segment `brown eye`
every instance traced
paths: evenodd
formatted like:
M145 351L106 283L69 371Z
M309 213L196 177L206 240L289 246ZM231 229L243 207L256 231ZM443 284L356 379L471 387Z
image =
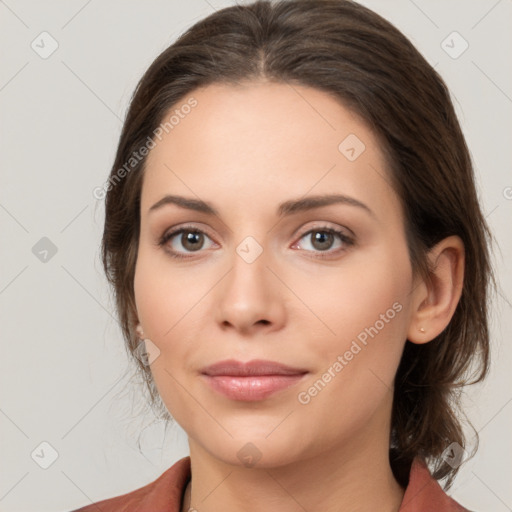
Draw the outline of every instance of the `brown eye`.
M179 239L183 247L188 251L196 251L202 248L204 244L204 234L196 231L183 231Z
M207 240L211 240L207 234L196 228L190 228L182 227L164 235L159 242L160 246L165 247L166 251L173 257L178 258L188 258L187 253L200 252L204 247Z
M310 233L310 238L312 246L321 251L328 250L332 245L334 240L334 236L332 233L324 231L314 231Z
M325 227L321 227L310 230L302 235L301 240L305 240L305 242L294 244L293 248L298 247L312 253L321 258L335 255L345 250L354 244L354 240L341 231L331 228Z

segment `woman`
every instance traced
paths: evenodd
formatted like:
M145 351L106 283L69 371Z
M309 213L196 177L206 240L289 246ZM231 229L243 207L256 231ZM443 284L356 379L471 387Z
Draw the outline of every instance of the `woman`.
M465 457L466 440L454 408L469 365L475 365L474 383L486 377L489 355L487 299L492 278L488 246L492 238L478 203L469 153L444 82L412 45L393 25L363 6L346 0L295 0L275 3L262 2L222 9L196 24L160 55L142 77L130 105L106 191L103 263L115 293L126 343L146 381L153 403L181 425L188 435L190 456L178 461L157 480L136 491L79 509L158 511L302 510L313 511L466 511L445 493ZM437 481L446 478L444 491Z

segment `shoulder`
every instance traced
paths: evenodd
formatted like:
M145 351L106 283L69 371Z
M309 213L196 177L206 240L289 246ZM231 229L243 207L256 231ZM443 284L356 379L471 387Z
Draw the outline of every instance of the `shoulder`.
M419 459L415 459L411 467L409 480L399 512L429 512L433 510L437 512L471 512L458 503L452 498L446 494L437 480L432 477L426 464Z
M190 477L190 457L188 456L179 460L154 481L142 487L128 493L93 503L72 511L73 512L96 512L99 510L106 512L179 512L181 507L182 494Z

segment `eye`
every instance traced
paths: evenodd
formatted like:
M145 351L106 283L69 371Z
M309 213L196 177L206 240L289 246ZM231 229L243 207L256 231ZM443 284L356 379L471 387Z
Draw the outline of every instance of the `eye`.
M341 252L354 244L354 240L343 232L339 230L325 226L321 226L308 231L302 235L300 240L306 239L305 240L306 251L317 253L328 253L326 254L317 254L315 257L325 258ZM337 238L339 242L335 250L331 250L335 244ZM298 245L302 245L297 243L291 247L296 249ZM312 249L307 248L308 244Z
M185 259L192 257L185 254L190 253L199 253L204 248L206 239L212 242L211 246L216 245L204 231L193 226L183 226L175 230L165 233L158 242L158 245L165 248L169 255L174 258ZM309 245L312 249L305 248L306 252L311 252L316 253L314 257L324 258L331 257L345 250L354 244L354 240L342 231L326 226L322 226L309 230L301 236L300 240L305 239L306 241L305 245ZM292 248L302 248L301 244L295 243ZM336 240L339 240L335 250L331 250L335 244Z
M184 259L190 257L183 254L181 250L183 248L185 253L190 252L199 252L205 244L205 240L210 238L205 232L195 227L189 227L185 226L170 232L165 233L159 241L158 245L166 248L171 257Z

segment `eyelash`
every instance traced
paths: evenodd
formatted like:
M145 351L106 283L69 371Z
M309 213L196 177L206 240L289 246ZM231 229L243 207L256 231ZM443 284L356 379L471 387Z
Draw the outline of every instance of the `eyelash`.
M324 226L320 226L311 229L302 234L299 239L300 240L309 234L316 232L328 233L338 236L340 240L344 243L345 247L334 251L305 251L319 253L315 258L325 259L329 258L334 254L341 252L354 245L354 239L348 236L343 232L334 228ZM189 232L203 234L211 238L206 232L193 226L181 226L181 227L173 231L164 234L158 242L158 247L163 247L175 236L184 232ZM172 258L185 260L193 258L193 256L186 256L174 251L166 249L166 251Z

